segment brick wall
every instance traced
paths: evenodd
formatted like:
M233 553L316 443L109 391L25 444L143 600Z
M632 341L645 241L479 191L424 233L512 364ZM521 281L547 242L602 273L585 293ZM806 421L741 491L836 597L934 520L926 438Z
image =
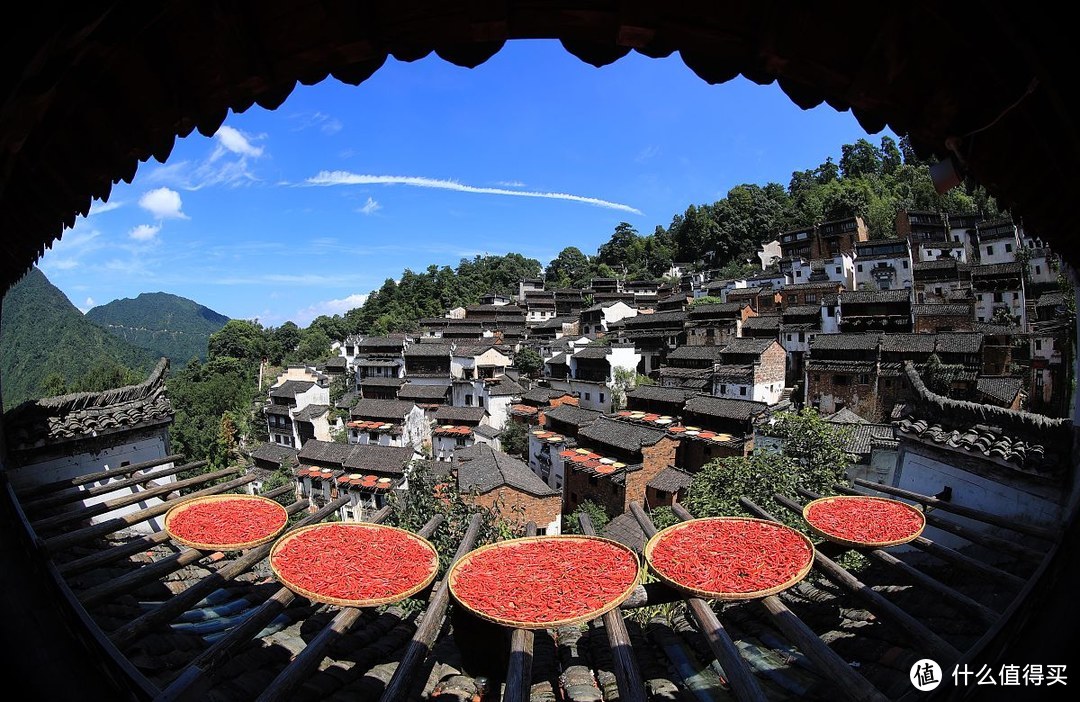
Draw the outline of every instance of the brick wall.
M616 516L624 511L625 499L625 490L623 486L615 483L610 476L600 476L573 469L572 464L568 462L566 480L564 487L565 505L564 511L568 514L572 513L583 501L590 500L603 506L610 516Z
M626 474L626 478L623 503L619 512L628 510L630 502L643 502L645 498L645 492L648 483L667 467L675 465L676 453L680 444L679 440L665 437L654 445L642 448L643 461L641 470Z
M754 365L754 384L758 385L774 383L780 383L782 387L785 382L786 368L786 353L783 347L778 344L769 346L760 358L760 363Z
M682 442L677 453L677 460L673 463L677 468L692 473L697 472L707 463L719 458L749 455L753 450L753 437L742 443L735 442L720 444L710 441L697 441L687 440Z
M973 316L941 315L921 315L915 317L914 333L936 333L940 331L973 331Z
M877 374L869 374L869 383L865 384L859 382L859 375L810 370L808 374L807 403L812 405L816 404L822 414L833 414L842 407L846 407L869 421L876 422L882 421L882 407L878 400Z
M557 494L541 497L535 496L506 486L502 486L486 493L474 496L465 496L475 503L488 508L496 510L500 517L516 524L523 525L529 521L534 521L539 528L544 528L552 522L557 522L561 519L562 497Z

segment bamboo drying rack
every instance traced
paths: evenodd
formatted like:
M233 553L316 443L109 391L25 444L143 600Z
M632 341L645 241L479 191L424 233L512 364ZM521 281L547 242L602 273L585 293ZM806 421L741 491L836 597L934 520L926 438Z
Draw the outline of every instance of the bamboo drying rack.
M881 548L900 545L910 542L920 536L925 528L926 521L924 512L900 500L864 495L835 495L817 498L806 504L802 510L802 515L808 526L814 533L831 542L852 548ZM817 527L809 517L810 511L814 505L825 503L834 501L854 501L865 502L872 501L896 505L918 516L920 523L919 529L900 539L885 541L871 542L851 540L829 532Z
M247 549L267 543L276 538L286 526L288 521L288 512L284 507L274 500L258 495L234 494L216 494L187 499L170 508L166 513L164 519L164 527L170 538L174 541L188 547L206 551L234 551ZM259 502L271 504L279 511L280 523L274 530L256 539L245 542L200 542L185 538L173 531L172 522L177 516L193 506L204 504L227 501L246 502Z

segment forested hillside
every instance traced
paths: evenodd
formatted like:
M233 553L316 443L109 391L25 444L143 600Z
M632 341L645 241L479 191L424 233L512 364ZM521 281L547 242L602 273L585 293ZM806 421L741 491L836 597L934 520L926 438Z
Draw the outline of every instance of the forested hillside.
M0 329L0 362L2 366L4 408L11 408L25 400L79 391L95 391L143 381L160 357L112 335L86 319L62 292L50 283L40 270L34 268L4 296Z
M205 361L209 336L223 327L229 318L189 299L163 292L141 293L135 298L121 299L93 308L86 313L86 318L133 345L147 349L155 355L168 357L173 368L181 368L194 358Z

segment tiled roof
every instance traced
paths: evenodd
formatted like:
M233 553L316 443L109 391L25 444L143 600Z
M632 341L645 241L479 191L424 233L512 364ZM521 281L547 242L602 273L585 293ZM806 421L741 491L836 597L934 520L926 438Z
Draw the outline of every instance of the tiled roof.
M412 402L406 402L397 400L379 399L361 399L351 408L350 413L352 417L400 421L411 412L416 405Z
M501 433L500 430L486 423L482 423L472 428L476 435L489 439L494 439Z
M387 473L397 475L403 475L415 455L412 446L397 447L368 444L350 444L351 449L342 466L346 470L362 473Z
M718 361L721 357L724 347L716 346L694 345L682 345L669 352L667 356L667 360L703 360Z
M842 290L844 286L838 282L830 281L820 281L816 282L796 283L782 285L781 293L822 290L828 290L835 291L839 289Z
M952 353L975 354L979 353L983 347L984 335L980 332L941 332L937 335L937 343L935 349L937 353Z
M1016 262L1010 262L1004 263L977 265L971 268L973 277L986 276L1011 275L1021 276L1021 264Z
M372 367L400 367L402 363L400 360L390 360L379 358L368 358L358 357L355 362L355 366Z
M271 403L264 406L263 410L265 414L281 416L291 416L290 406L286 405L275 404Z
M302 462L314 462L335 463L341 465L347 460L353 447L358 445L324 441L313 439L306 441L298 454L298 460Z
M336 408L347 410L352 407L359 398L360 400L360 395L355 391L350 391L345 393L339 398L335 404Z
M563 365L567 364L567 357L566 353L560 353L555 355L550 359L545 362L552 365Z
M1065 304L1065 295L1061 292L1047 292L1039 296L1036 301L1036 306L1039 307L1047 306L1054 307Z
M400 351L404 345L403 339L380 336L371 336L362 338L357 344L358 349L375 349Z
M488 387L487 390L488 395L493 397L500 396L512 396L521 395L523 391L523 387L513 380L504 376L495 384Z
M545 412L545 417L561 422L579 427L587 426L603 415L600 412L579 407L575 405L567 404L562 404Z
M610 352L610 346L606 345L590 345L578 350L574 354L574 358L593 359L606 359Z
M976 388L979 393L1007 405L1011 404L1024 387L1024 380L1018 377L1004 376L979 376L976 382Z
M326 360L325 364L326 370L342 371L342 372L346 370L348 366L348 359L342 356L335 356Z
M643 446L650 446L655 444L665 437L666 432L635 424L613 420L605 416L601 416L590 424L579 431L579 441L588 441L595 442L629 452L639 452Z
M699 395L689 400L684 407L685 412L728 419L749 420L766 411L768 407L766 403L754 401L723 398L705 395Z
M408 358L413 357L449 357L451 353L451 345L442 343L413 343L405 351L404 355Z
M435 418L436 423L444 423L448 424L458 422L468 422L478 424L487 414L487 410L482 407L463 407L443 406L436 411Z
M742 323L743 330L779 330L782 318L778 315L758 315L760 316L750 317Z
M714 367L712 375L714 379L721 382L740 383L748 383L752 381L753 375L753 368L750 364L745 365L733 364L722 364Z
M441 401L446 399L450 395L451 387L444 385L431 385L407 382L398 389L398 397L400 400L423 401Z
M288 462L295 463L298 453L297 449L271 442L266 442L261 444L249 453L250 458L281 464Z
M692 319L704 317L736 317L743 308L749 306L744 302L730 302L724 303L697 305L691 306L688 311L688 316Z
M744 354L759 355L767 350L772 344L776 343L775 340L767 338L758 338L740 337L732 340L722 348L722 354Z
M558 390L546 387L535 387L522 395L523 400L540 405L545 405L553 399L566 396L572 394L564 390Z
M897 290L865 290L843 291L840 294L840 304L857 304L909 302L911 299L911 289L899 289Z
M642 314L622 320L627 328L638 327L652 326L675 325L685 323L688 314L684 311L668 311L666 312L657 312L650 314Z
M741 288L735 288L728 290L727 295L729 299L733 297L750 297L762 294L764 288L756 286L751 287Z
M926 304L917 304L913 305L913 312L916 317L936 316L958 316L969 317L973 314L971 306L965 304L951 303L928 303Z
M285 398L294 398L296 394L305 392L316 384L312 381L286 380L281 384L270 389L269 394L272 397Z
M712 374L712 369L706 368L687 368L669 367L665 366L658 369L658 373L661 378L669 377L674 378L709 378Z
M547 497L560 494L549 486L522 461L484 444L478 444L455 452L455 463L457 467L458 489L463 492L476 492L482 494L503 486L507 486L537 497Z
M646 540L645 535L635 517L629 512L625 512L610 520L601 532L604 537L614 540L640 553L643 551Z
M359 380L361 387L390 387L397 388L402 386L407 382L405 378L397 378L373 376Z
M42 442L51 444L151 425L172 422L174 410L166 394L165 375L169 365L168 359L162 358L146 380L139 384L95 393L83 392L25 402L6 412L4 416L4 427L10 447L15 449L32 448Z
M668 467L663 470L647 483L648 486L661 491L671 493L675 493L690 486L693 477L688 473L673 467Z
M895 449L899 443L896 437L896 430L892 425L866 423L850 425L850 438L845 448L848 453L857 456L869 456L874 448L884 448Z
M811 372L826 372L856 374L870 374L875 373L877 369L877 365L875 361L865 360L843 360L821 359L811 358L807 360L807 370Z
M533 330L549 329L561 331L563 324L571 324L578 321L578 317L564 316L558 316L538 323L533 326Z
M330 405L313 404L309 404L295 414L294 419L298 421L311 421L314 419L325 415L330 409Z
M668 388L656 385L641 385L627 393L627 397L639 400L675 403L682 405L691 394L683 389L675 388Z
M811 354L818 351L845 350L862 350L869 351L877 349L882 334L875 332L870 333L853 333L819 334L814 336L810 343Z
M866 424L871 423L847 407L845 407L839 411L826 417L826 420L833 423L848 424Z
M820 317L821 311L820 305L792 305L784 309L782 315L783 317L796 316L809 316L811 315Z
M880 343L881 352L901 353L905 352L930 354L935 351L937 340L936 334L927 334L906 333L894 334L888 333L882 335Z

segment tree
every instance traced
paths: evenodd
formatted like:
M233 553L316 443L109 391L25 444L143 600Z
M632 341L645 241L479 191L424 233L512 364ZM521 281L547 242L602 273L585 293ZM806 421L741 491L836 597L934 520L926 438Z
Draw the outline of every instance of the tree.
M630 224L624 221L615 226L615 230L610 239L604 244L599 247L596 259L599 263L604 263L615 269L624 267L632 260L636 249L640 251L641 238L635 228Z
M881 166L882 173L886 175L892 175L903 163L903 156L896 142L889 135L884 135L881 139L880 144Z
M597 534L600 534L611 518L603 506L592 500L584 500L573 513L564 518L563 532L573 534L583 534L578 516L583 513L588 515Z
M551 261L547 267L545 273L546 278L552 286L561 288L570 287L587 287L590 276L590 262L587 256L576 247L571 246L563 249L556 258Z
M531 348L526 346L516 353L514 357L514 364L517 369L528 377L536 377L543 368L543 359L537 351Z
M851 439L851 431L848 427L828 422L813 408L806 407L797 412L780 412L773 417L774 421L769 428L769 433L782 440L782 453L795 461L799 468L796 485L811 491L821 493L831 492L834 484L845 479L847 466L852 462L848 449Z
M844 179L877 176L882 172L881 152L866 139L858 139L855 144L846 144L842 146L842 155L840 161L840 169Z
M620 367L616 367L613 372L614 378L611 395L611 403L612 411L618 411L625 408L627 400L626 396L628 392L636 387L641 379L648 381L644 384L652 384L652 380L645 376L638 373L635 368Z
M208 358L219 357L228 357L252 361L257 363L266 356L267 344L262 329L255 322L234 319L226 323L221 329L210 336L208 342Z
M529 432L527 426L523 423L515 421L508 421L504 428L499 435L499 440L502 451L508 454L522 459L527 460L528 447L529 441Z
M322 328L310 327L303 332L301 341L294 355L298 362L312 364L324 360L332 355L330 338Z
M773 451L759 450L748 456L738 456L716 459L705 465L693 478L685 501L687 509L697 517L726 516L744 516L747 512L738 501L744 496L783 520L787 512L774 500L774 494L794 495L794 489L798 483L799 466L790 458Z

